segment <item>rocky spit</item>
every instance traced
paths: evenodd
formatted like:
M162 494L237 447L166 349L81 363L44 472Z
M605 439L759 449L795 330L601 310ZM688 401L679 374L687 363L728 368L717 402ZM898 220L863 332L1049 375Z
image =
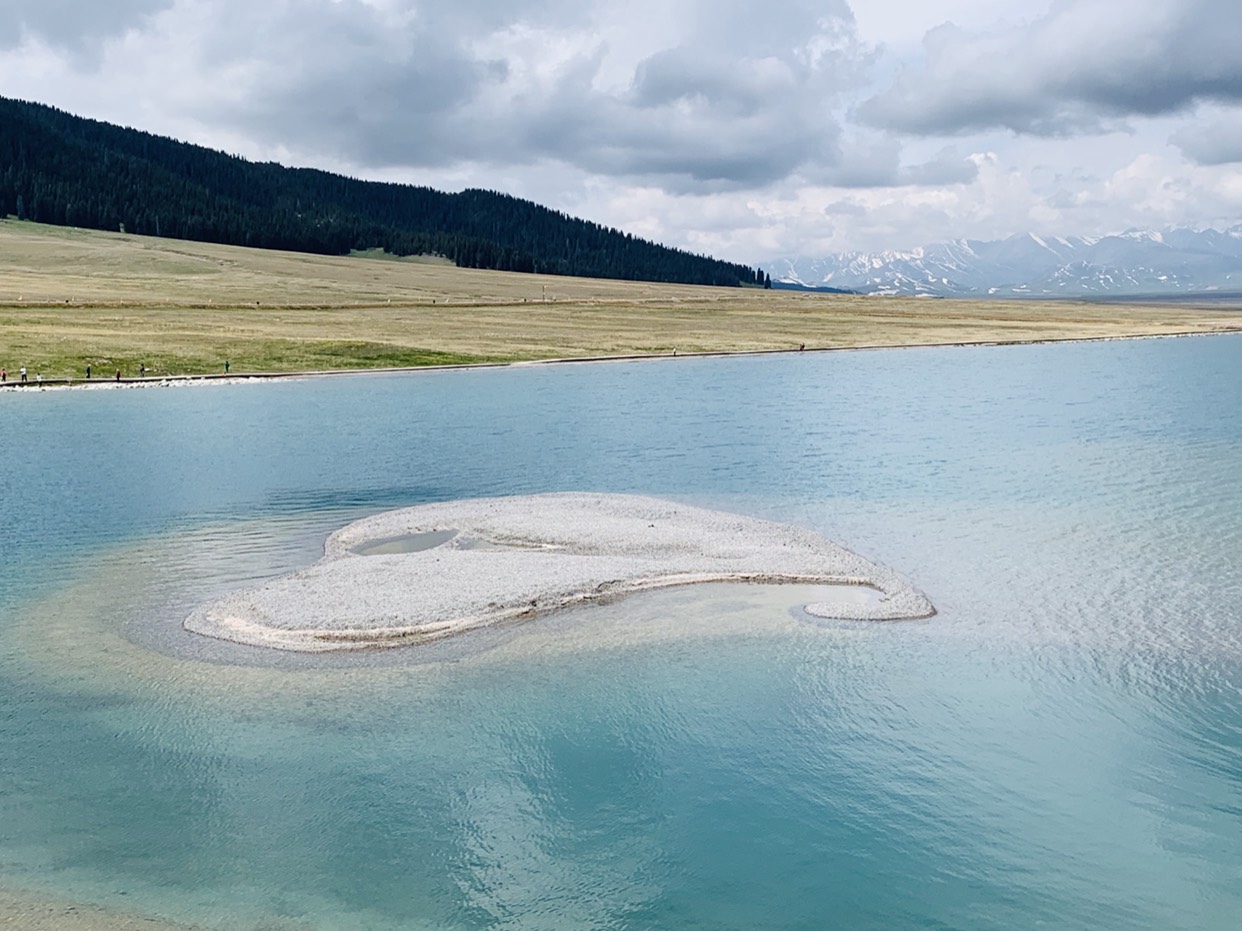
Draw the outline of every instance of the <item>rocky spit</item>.
M647 497L607 494L561 493L456 501L385 512L349 524L326 539L324 558L313 566L234 593L195 610L184 622L189 631L244 644L303 652L379 649L424 643L484 626L531 618L554 611L650 589L708 582L799 583L867 586L879 593L875 599L814 602L804 609L817 617L865 620L929 618L936 611L927 598L893 573L806 529Z

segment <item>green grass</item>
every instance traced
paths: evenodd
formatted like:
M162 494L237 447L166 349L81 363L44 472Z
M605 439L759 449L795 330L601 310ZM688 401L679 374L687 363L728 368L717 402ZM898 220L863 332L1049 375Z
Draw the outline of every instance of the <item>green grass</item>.
M409 255L405 256L392 254L381 248L371 248L364 250L352 250L347 254L352 258L362 258L430 265L437 265L451 267L455 267L455 263L450 259L441 255L429 254Z
M456 268L445 263L377 256L329 257L248 249L0 221L0 364L15 372L22 365L48 379L81 378L89 361L96 376L135 375L143 363L154 376L220 373L227 358L234 373L419 366L613 355L779 350L991 342L1018 342L1242 330L1242 313L1219 309L979 300L932 301L563 278Z
M13 373L24 363L32 377L39 372L47 379L84 379L86 366L91 365L93 379L113 379L118 368L125 378L137 377L145 364L147 377L177 376L223 372L226 359L232 374L451 365L511 361L507 358L396 346L362 341L253 340L238 339L230 341L222 340L193 352L168 351L143 353L123 350L98 353L39 353L36 347L11 342L4 350L5 357L19 359L33 355L32 361L5 366Z
M225 360L229 361L230 374L241 375L252 372L316 371L338 369L389 369L433 365L463 365L513 360L462 353L448 353L427 349L414 349L361 341L237 340L232 343L221 343L198 353L110 353L106 355L54 355L40 359L39 370L46 379L78 379L86 374L86 364L91 365L92 377L114 377L118 368L124 377L137 377L141 366L147 366L147 376L198 375L224 371ZM26 365L33 375L36 369Z

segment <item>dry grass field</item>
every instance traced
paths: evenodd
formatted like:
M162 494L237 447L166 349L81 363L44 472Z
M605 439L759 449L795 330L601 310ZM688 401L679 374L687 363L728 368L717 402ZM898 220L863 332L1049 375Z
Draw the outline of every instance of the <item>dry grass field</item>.
M137 376L140 364L153 376L220 372L227 358L234 374L647 354L832 348L1024 341L1242 331L1242 314L1223 310L1143 305L858 297L568 278L460 269L441 262L367 256L321 257L36 225L11 219L0 222L0 364L12 372L22 365L48 379L79 377L88 362L99 375Z

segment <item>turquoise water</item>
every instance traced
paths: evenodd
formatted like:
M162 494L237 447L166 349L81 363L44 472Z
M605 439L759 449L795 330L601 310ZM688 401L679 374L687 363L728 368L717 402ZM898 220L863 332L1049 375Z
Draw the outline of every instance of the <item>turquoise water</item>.
M410 928L1237 927L1242 913L1242 340L1215 337L1048 346L937 349L469 371L163 390L0 394L6 464L0 478L0 885L218 928ZM656 593L376 660L307 660L207 642L179 631L189 607L222 591L314 561L329 530L365 513L428 501L552 490L641 492L810 526L903 573L941 609L933 620L890 624L812 623L797 611L797 589L719 586Z

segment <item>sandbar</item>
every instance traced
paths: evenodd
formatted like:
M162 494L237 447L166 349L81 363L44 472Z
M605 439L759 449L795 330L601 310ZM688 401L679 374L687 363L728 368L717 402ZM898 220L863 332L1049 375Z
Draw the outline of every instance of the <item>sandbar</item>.
M926 618L936 613L929 600L890 569L869 561L812 531L789 525L642 496L587 493L548 494L452 501L384 512L349 524L329 536L318 564L230 594L194 610L183 623L192 632L248 645L303 652L374 650L426 643L485 626L527 620L559 610L656 588L714 582L789 583L864 586L877 590L879 597L806 604L806 612L817 617L875 621Z

